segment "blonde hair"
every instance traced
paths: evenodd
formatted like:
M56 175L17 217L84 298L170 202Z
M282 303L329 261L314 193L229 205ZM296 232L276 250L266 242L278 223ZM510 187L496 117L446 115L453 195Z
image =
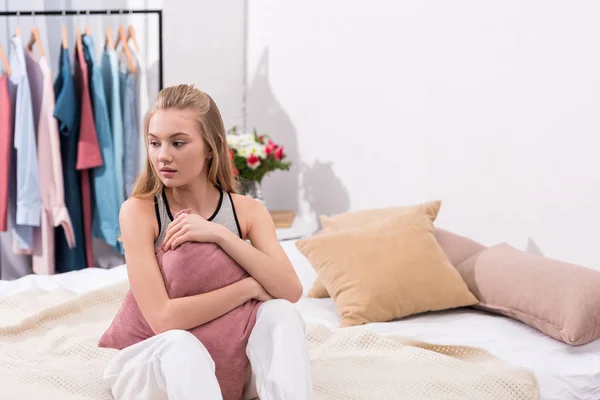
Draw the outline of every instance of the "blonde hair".
M230 159L226 138L226 130L218 107L210 96L191 85L177 85L165 88L159 92L156 100L146 114L144 121L144 129L146 152L148 148L148 138L149 122L156 111L172 109L181 110L191 109L195 111L195 121L203 137L205 144L209 147L212 157L208 159L208 180L226 192L237 193L238 183L233 171L233 165ZM165 188L163 184L149 159L147 157L145 170L137 180L133 190L132 197L145 198L159 194Z

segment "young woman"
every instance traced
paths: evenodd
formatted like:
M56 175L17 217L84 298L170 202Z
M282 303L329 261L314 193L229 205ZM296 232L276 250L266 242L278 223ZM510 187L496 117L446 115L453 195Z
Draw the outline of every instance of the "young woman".
M145 171L136 184L132 197L123 203L120 214L120 224L131 290L142 313L156 335L119 351L106 367L104 378L116 399L195 399L212 400L225 398L227 380L218 382L215 373L215 360L200 341L188 330L222 317L253 299L261 301L252 330L247 339L246 352L252 373L247 376L244 398L259 396L261 400L298 399L313 399L308 351L303 321L293 305L302 295L302 286L288 258L277 240L273 221L263 205L251 198L236 194L236 183L228 151L225 128L218 108L210 96L189 85L180 85L163 89L146 117L144 130L147 137L148 160ZM173 250L186 242L210 242L216 244L249 273L248 277L220 289L193 296L170 299L156 257L156 249Z

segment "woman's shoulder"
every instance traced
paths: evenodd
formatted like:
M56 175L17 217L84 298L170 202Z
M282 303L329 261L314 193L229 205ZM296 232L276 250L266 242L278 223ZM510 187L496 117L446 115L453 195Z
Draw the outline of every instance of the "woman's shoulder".
M242 229L242 231L246 233L250 231L253 224L260 224L264 222L272 221L269 213L265 205L257 200L245 195L231 193L232 201Z
M264 205L260 202L248 196L240 194L235 193L231 193L232 200L234 204L236 210L238 214L242 213L247 214L252 214L258 211L259 213L261 209L264 209Z
M123 202L121 206L121 213L133 213L137 215L143 214L154 209L154 197L146 197L142 198L138 197L130 197Z
M155 214L154 197L141 198L135 197L130 197L121 204L119 219L121 227L124 225L134 227L152 227L155 231L156 219Z

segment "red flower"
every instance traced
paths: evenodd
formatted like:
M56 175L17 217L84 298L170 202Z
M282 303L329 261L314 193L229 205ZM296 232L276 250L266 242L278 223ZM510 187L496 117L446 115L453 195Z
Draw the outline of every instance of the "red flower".
M281 160L283 157L284 156L283 152L284 146L280 146L282 147L277 148L274 155L277 160Z
M247 159L247 163L250 168L255 169L260 165L260 161L259 157L254 154L251 154Z
M273 142L269 141L269 142L265 148L265 151L267 155L268 155L276 151L277 147Z

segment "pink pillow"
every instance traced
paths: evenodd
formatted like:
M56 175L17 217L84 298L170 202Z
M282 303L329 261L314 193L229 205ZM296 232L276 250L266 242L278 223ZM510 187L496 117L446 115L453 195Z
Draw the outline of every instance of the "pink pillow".
M435 230L435 236L440 246L448 258L451 264L455 266L485 249L485 246L467 237L436 227Z
M486 249L460 264L457 269L470 290L479 301L476 308L503 315L520 321L555 339L571 345L581 345L600 338L600 271L523 252L503 243Z
M212 243L187 242L175 250L157 252L157 258L169 297L174 298L184 297L209 292L231 284L249 276L245 270L217 245ZM246 345L256 319L256 313L261 302L253 299L212 321L189 330L195 336L201 341L215 361L217 378L221 387L224 399L234 399L241 398L249 364L246 354ZM101 338L98 345L102 347L122 349L155 335L144 318L131 290L125 296L122 306L108 329Z

